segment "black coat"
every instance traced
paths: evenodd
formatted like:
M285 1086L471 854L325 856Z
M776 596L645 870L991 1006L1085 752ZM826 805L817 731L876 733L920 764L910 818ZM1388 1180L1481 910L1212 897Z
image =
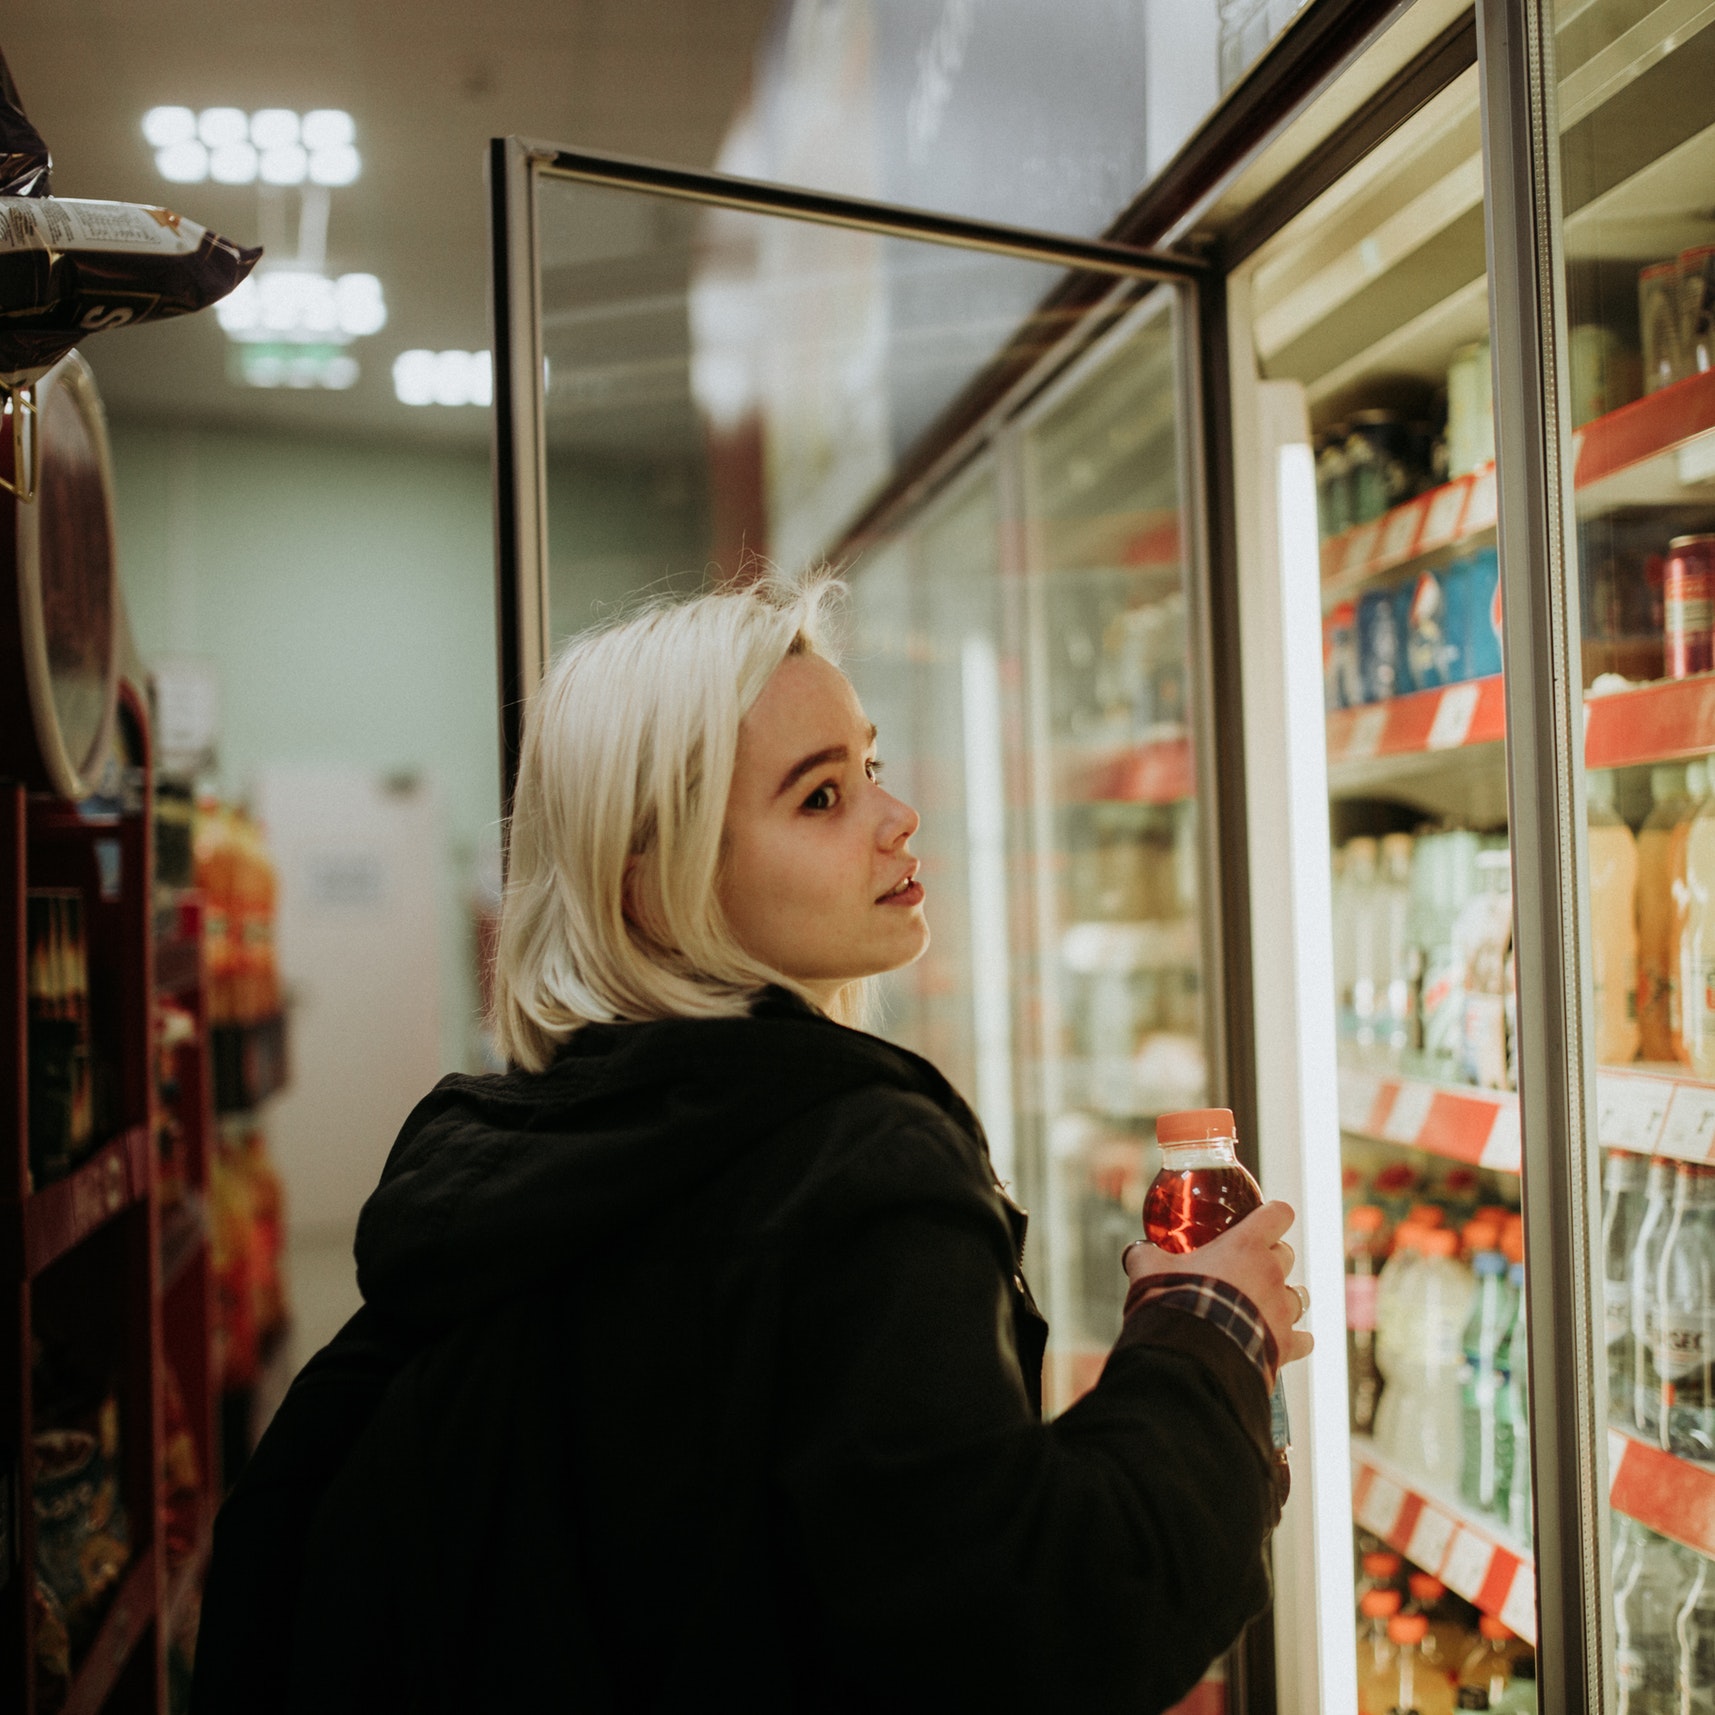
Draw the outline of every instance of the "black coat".
M299 1376L216 1522L191 1705L198 1715L571 1711L1156 1711L1179 1698L1267 1600L1263 1542L1274 1521L1267 1398L1261 1378L1226 1335L1179 1311L1134 1313L1092 1393L1045 1425L1038 1394L1045 1329L1021 1276L1024 1221L998 1190L975 1117L930 1065L771 992L750 1019L590 1027L543 1074L445 1078L409 1117L359 1225L356 1253L365 1306Z

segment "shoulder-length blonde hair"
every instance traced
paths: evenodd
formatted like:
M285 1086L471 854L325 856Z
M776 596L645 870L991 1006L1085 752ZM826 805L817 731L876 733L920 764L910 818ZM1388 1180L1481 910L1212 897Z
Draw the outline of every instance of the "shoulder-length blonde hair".
M685 600L663 600L574 638L555 659L527 711L509 832L508 870L500 911L491 1025L506 1062L540 1072L574 1031L593 1022L743 1016L761 987L775 983L811 999L795 981L744 951L731 933L717 899L723 828L742 718L787 656L809 652L836 660L831 615L844 586L826 573L795 582L769 578ZM841 1022L856 1022L864 1001L855 983L832 1009Z

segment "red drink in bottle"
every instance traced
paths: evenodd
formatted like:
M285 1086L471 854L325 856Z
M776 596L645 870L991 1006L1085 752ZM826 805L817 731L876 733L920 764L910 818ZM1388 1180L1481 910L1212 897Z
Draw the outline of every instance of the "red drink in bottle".
M1182 1254L1205 1245L1262 1204L1262 1194L1255 1178L1238 1162L1235 1151L1236 1129L1231 1110L1210 1107L1163 1115L1156 1120L1156 1132L1164 1163L1147 1192L1144 1210L1144 1234L1151 1243L1171 1253Z

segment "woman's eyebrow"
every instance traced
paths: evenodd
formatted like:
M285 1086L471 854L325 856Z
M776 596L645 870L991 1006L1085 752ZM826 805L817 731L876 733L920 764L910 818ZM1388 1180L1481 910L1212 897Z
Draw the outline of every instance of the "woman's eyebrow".
M782 780L774 795L775 799L785 793L804 775L825 764L835 762L848 762L850 758L849 746L839 745L821 750L806 756L793 765ZM877 736L877 730L873 723L869 726L867 744L873 744Z

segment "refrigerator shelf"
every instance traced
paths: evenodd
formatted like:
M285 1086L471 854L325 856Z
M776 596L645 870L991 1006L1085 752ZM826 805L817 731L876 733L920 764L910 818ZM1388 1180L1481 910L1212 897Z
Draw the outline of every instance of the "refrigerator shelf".
M1715 1558L1715 1468L1685 1460L1654 1446L1625 1429L1609 1427L1610 1506L1654 1531L1710 1558Z
M1520 1163L1520 1135L1517 1096L1511 1092L1480 1089L1392 1073L1376 1073L1353 1067L1339 1069L1338 1100L1341 1130L1352 1134L1429 1152L1467 1164L1517 1174Z
M1715 750L1715 674L1702 674L1682 679L1669 679L1605 695L1586 696L1586 766L1593 770L1694 759Z
M1579 516L1592 516L1621 506L1715 503L1715 497L1705 485L1715 473L1715 452L1680 455L1686 444L1715 431L1715 370L1694 375L1597 418L1573 434L1574 482ZM1384 516L1326 539L1320 548L1324 604L1330 605L1370 583L1439 552L1472 542L1494 531L1497 516L1495 470L1491 463L1389 510Z
M1536 1619L1533 1559L1529 1550L1515 1541L1496 1518L1478 1512L1461 1499L1438 1492L1378 1453L1368 1437L1352 1436L1353 1505L1356 1522L1483 1611L1495 1615L1521 1637L1534 1644Z
M1060 783L1059 798L1062 803L1135 803L1164 806L1191 799L1197 789L1189 736L1179 735L1093 753L1063 754L1059 769Z

